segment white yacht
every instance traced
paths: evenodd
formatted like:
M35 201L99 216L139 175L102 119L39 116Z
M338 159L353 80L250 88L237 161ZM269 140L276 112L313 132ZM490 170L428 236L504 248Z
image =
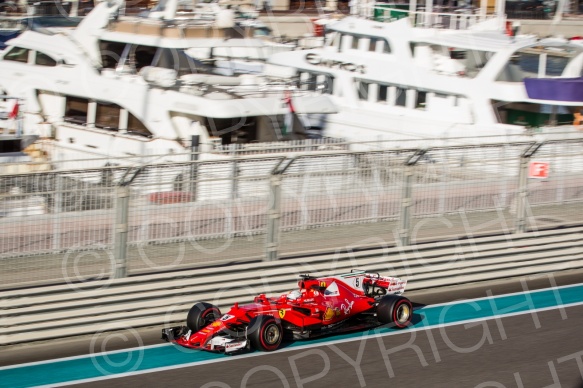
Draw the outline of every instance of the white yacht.
M304 89L321 89L331 95L340 113L326 118L326 134L333 137L374 141L381 140L426 139L467 137L494 136L482 141L499 141L501 136L524 133L525 129L562 126L563 130L572 130L574 118L583 104L583 97L558 93L551 97L542 95L524 84L531 79L545 80L551 84L582 77L583 46L563 39L538 40L532 36L512 36L517 31L499 15L454 13L412 12L386 7L367 8L365 14L351 16L327 25L326 43L323 48L276 54L269 59L271 63L296 67L300 80L300 87Z
M117 157L154 154L173 154L189 150L193 136L199 136L202 152L220 149L222 145L272 142L290 139L305 139L308 135L301 120L286 121L291 105L297 115L334 112L335 108L328 97L309 91L297 90L290 81L288 69L269 65L263 75L257 75L253 59L249 53L266 47L261 40L252 38L253 25L240 26L229 11L220 11L212 17L180 18L176 0L144 17L120 16L124 1L100 3L72 32L50 35L29 31L8 42L8 47L0 56L0 89L4 94L21 98L24 103L21 109L25 130L38 130L60 148L60 158ZM199 60L186 53L206 51L207 55Z
M16 37L26 30L42 31L46 33L56 33L68 29L74 28L79 24L82 19L78 17L70 16L53 15L47 16L22 16L2 15L0 18L0 51L6 47L5 42Z

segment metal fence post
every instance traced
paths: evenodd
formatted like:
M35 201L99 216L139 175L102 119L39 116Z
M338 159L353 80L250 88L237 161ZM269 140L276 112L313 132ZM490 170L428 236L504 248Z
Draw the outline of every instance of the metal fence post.
M198 135L192 135L191 138L191 154L190 161L191 159L190 170L190 175L189 180L190 184L189 187L191 195L191 201L197 201L197 189L198 167L199 154L200 136Z
M401 209L399 221L399 234L401 246L408 246L410 243L410 234L411 214L412 198L413 166L408 165L404 167L404 172L402 192L401 203Z
M60 249L61 245L61 234L62 200L63 186L62 182L62 178L60 173L56 173L54 181L53 206L52 212L53 222L53 231L52 248L56 250Z
M516 202L517 210L516 208L515 231L517 233L524 233L526 230L526 213L528 197L528 174L529 158L522 156L521 155L520 160L518 190L518 196Z
M130 187L126 185L116 187L116 219L114 241L114 256L116 264L115 267L114 279L127 277L128 270L127 267L127 245L128 223L129 204L130 194Z
M544 143L531 143L525 150L520 157L519 177L518 188L518 197L516 203L515 233L524 233L527 228L527 220L528 198L529 191L528 188L528 177L529 163L531 158Z
M272 261L277 260L278 256L279 240L279 228L281 213L281 188L282 176L278 174L273 176L273 173L270 177L270 204L268 212L268 221L266 241L266 261Z
M283 176L286 171L295 161L296 157L289 159L282 157L272 170L271 170L269 183L270 185L270 202L267 214L268 218L268 222L266 234L266 261L272 261L277 260L278 256L280 229L281 207L281 197Z
M428 150L426 149L418 149L407 159L404 165L404 172L402 193L401 200L401 209L399 221L399 237L401 246L406 246L410 245L411 235L411 208L413 204L413 171L415 165L424 158Z
M239 174L238 151L238 144L231 144L232 154L232 176L231 199L236 200L238 197L239 184L238 179Z

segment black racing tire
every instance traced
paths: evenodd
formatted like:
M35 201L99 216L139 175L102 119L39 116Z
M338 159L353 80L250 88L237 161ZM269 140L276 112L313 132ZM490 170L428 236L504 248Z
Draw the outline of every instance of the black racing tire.
M255 317L250 321L247 334L251 344L254 349L268 352L273 351L278 349L283 339L283 330L280 321L269 315L260 315Z
M397 295L386 295L381 298L377 307L377 318L381 324L390 324L395 327L400 328L405 328L410 324L413 313L412 303L405 297Z
M218 307L208 303L200 302L196 302L190 310L187 316L186 323L188 328L193 332L197 332L199 331L211 323L217 320L221 317L221 313Z

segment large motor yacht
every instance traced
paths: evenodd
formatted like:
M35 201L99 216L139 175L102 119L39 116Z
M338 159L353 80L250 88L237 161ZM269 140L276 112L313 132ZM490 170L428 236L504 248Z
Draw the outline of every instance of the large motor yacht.
M510 134L523 134L528 127L543 132L550 128L570 131L583 102L581 94L554 93L551 97L533 91L537 87L528 87L530 82L540 86L541 79L559 88L574 83L582 76L583 46L563 39L537 39L533 36L516 35L516 28L499 14L490 16L485 13L440 13L403 10L386 5L362 9L366 11L327 25L326 43L323 48L276 54L269 59L271 63L296 67L304 89L320 88L332 96L339 109L339 114L327 117L326 131L329 136L371 141L412 139L418 143L430 143L428 139L466 137L495 136L482 141L498 141Z
M173 154L189 150L193 136L198 136L203 153L232 144L262 143L310 137L305 127L318 127L307 122L307 114L331 114L336 110L329 98L310 91L298 90L291 81L289 69L272 66L257 68L257 62L267 55L263 50L290 50L285 46L264 44L262 40L253 38L253 23L239 24L230 10L219 10L210 17L203 15L193 18L178 17L177 1L170 1L145 17L123 16L123 1L100 3L72 32L50 35L29 31L10 41L0 58L0 88L4 94L22 98L21 112L27 131L38 131L59 147L59 158L117 157L154 154ZM292 108L295 115L305 115L304 119L288 120Z

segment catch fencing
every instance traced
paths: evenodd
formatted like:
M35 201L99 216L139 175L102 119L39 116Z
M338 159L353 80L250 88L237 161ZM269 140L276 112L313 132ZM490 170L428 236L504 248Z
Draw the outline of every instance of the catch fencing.
M353 251L373 247L409 246L432 241L524 232L581 225L583 212L583 138L569 140L520 142L414 149L351 151L345 146L261 157L227 152L210 160L194 155L175 155L169 158L129 158L123 161L93 160L84 165L103 163L101 167L75 169L81 162L52 163L51 170L0 175L0 247L1 289L56 282L84 282L114 277L195 268L202 263L235 262L256 259L275 260L280 257L338 250Z

